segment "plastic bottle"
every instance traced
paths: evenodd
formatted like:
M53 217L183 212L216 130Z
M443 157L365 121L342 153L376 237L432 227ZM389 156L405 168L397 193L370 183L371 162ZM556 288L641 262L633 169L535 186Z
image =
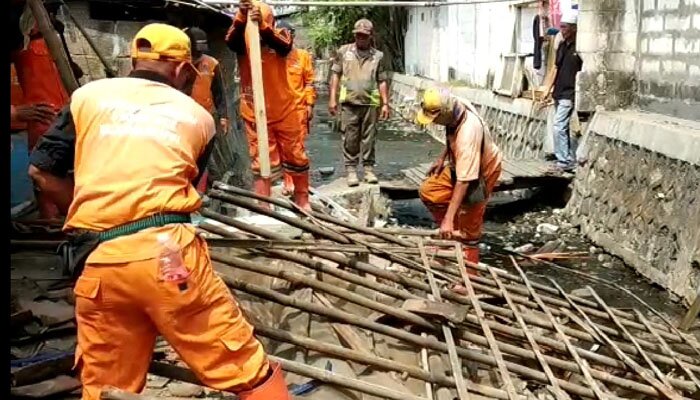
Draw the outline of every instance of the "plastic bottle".
M181 253L180 246L171 239L170 235L166 233L162 233L156 237L161 247L161 251L158 258L159 264L159 281L176 283L181 291L187 290L187 280L190 274L185 265Z

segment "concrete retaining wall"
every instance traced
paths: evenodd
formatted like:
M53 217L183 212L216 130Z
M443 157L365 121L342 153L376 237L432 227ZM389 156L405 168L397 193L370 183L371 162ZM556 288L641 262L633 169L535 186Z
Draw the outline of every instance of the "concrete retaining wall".
M589 162L577 172L573 195L567 207L567 213L574 222L580 224L583 233L608 251L620 257L643 275L691 303L700 284L700 123L653 114L633 112L597 112L589 126L586 149Z
M461 87L454 87L452 92L455 96L472 102L486 122L497 143L507 157L511 159L543 158L545 153L552 150L551 135L547 135L550 109L540 110L533 109L532 101L523 98L513 99L493 94L490 90ZM406 118L412 119L419 104L422 93L426 88L435 86L437 82L426 79L398 74L393 74L391 84L391 104ZM444 143L444 128L436 126L431 126L427 128L437 140Z

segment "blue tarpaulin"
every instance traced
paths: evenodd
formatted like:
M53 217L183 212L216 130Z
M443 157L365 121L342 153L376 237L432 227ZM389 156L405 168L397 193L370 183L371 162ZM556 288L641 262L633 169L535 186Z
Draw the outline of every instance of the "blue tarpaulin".
M12 148L11 155L11 208L20 204L33 199L33 191L31 181L27 173L29 162L27 136L25 132L21 134L11 134L11 144Z

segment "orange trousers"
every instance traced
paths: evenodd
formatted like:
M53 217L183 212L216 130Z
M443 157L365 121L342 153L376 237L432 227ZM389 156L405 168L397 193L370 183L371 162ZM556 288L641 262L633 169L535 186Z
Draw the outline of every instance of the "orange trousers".
M438 224L440 224L445 215L451 199L453 191L453 185L451 179L451 166L445 166L440 174L430 176L424 180L419 190L420 198L431 213ZM500 166L496 171L486 178L486 200L482 202L474 204L463 204L455 218L454 224L455 230L459 231L464 241L475 241L480 239L483 226L484 216L489 197L497 183L501 172Z
M303 131L300 125L299 111L295 110L282 120L268 125L268 140L271 174L270 178L273 181L281 177L282 169L297 173L309 171L309 160L307 156L302 135ZM245 120L245 126L246 134L249 146L249 150L252 161L252 169L255 176L260 176L260 170L257 133L254 123Z
M188 288L181 292L176 283L160 282L158 278L158 259L152 259L115 265L103 264L87 264L75 287L78 340L76 352L76 366L80 368L80 375L83 386L82 400L99 400L102 386L112 386L131 392L139 392L144 388L156 338L159 333L169 342L182 359L205 385L216 389L237 392L251 389L265 379L270 366L261 344L253 335L253 328L244 318L233 296L222 280L214 274L205 240L198 237L181 251L185 262L191 274L187 282Z
M305 145L305 141L308 136L310 127L309 126L308 115L306 107L304 107L298 110L300 121L300 125L302 129L302 144ZM294 187L292 173L291 175L288 171L284 171L284 189L291 193L293 191Z

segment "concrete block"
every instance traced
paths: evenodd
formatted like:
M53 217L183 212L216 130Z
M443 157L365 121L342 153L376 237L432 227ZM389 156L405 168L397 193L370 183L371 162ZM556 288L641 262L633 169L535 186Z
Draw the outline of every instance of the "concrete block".
M680 16L673 14L667 14L664 18L664 30L667 31L671 30L674 31L684 31L690 29L692 17L691 15L684 16Z
M679 8L680 4L680 0L658 0L658 6L657 4L658 9L663 10L675 10Z
M693 20L692 24L694 29L699 30L700 30L700 13L695 13L693 16ZM700 4L698 4L698 7L700 7Z
M606 50L608 45L608 34L604 32L592 33L586 33L578 32L576 42L577 51L584 53L588 53L599 52Z
M608 44L607 48L609 51L622 52L636 52L638 36L636 32L631 33L629 32L615 32L609 34Z
M689 67L688 74L691 79L700 79L700 66L696 65L689 65Z
M687 65L685 62L676 60L662 60L661 65L661 73L665 76L669 74L679 76L685 76L687 73Z
M663 31L664 27L664 20L663 16L659 15L652 16L646 17L642 19L642 32L647 33L655 32L659 32Z
M675 54L693 54L697 55L700 51L700 38L691 39L685 38L676 38L674 41L674 50Z
M656 0L644 0L643 4L643 8L642 11L656 10Z
M606 58L608 68L615 71L621 71L632 72L635 70L636 58L633 54L627 53L609 53Z
M641 40L640 47L640 51L643 53L648 53L649 51L649 41L651 41L647 38L645 38Z
M673 53L673 36L669 34L660 37L651 39L649 46L649 53L659 55L669 55Z
M659 60L647 59L641 61L641 69L642 75L647 75L645 76L658 74L660 71L660 66L661 64Z

